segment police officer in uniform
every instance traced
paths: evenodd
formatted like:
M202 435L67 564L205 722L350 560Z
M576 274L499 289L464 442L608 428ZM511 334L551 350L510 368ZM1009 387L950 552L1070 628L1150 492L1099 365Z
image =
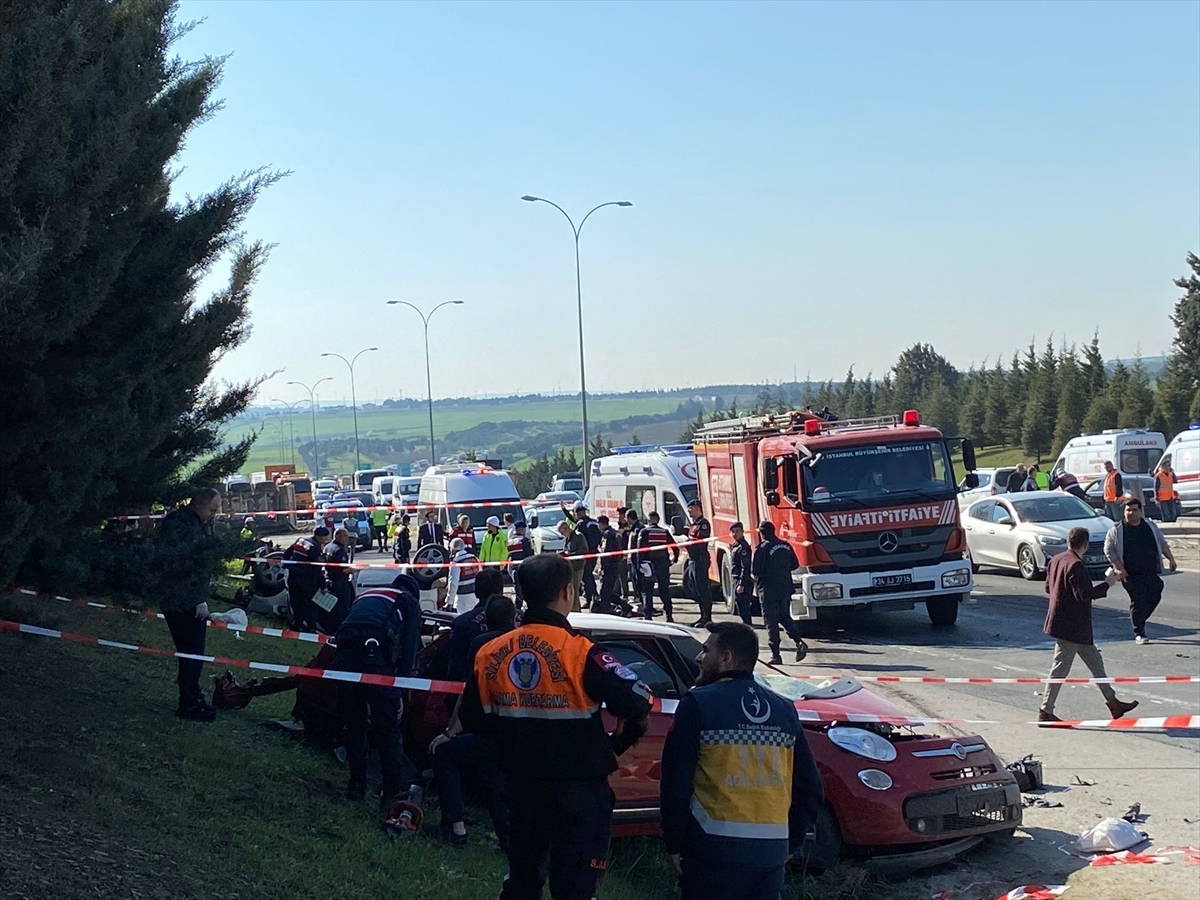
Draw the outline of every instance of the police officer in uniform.
M649 620L654 615L653 600L654 590L657 585L667 622L674 622L670 590L670 566L679 559L679 549L670 531L659 524L659 514L654 510L648 514L648 524L641 528L638 534L636 547L639 551L636 560L641 577L643 617ZM650 572L647 576L641 567L649 565Z
M476 653L473 678L467 682L459 715L466 730L493 738L500 748L501 766L507 778L511 823L508 872L499 900L539 900L548 871L553 900L592 900L607 864L614 797L606 779L617 767L617 758L646 732L650 693L633 672L588 639L572 631L566 617L575 598L570 564L556 554L542 554L523 562L517 574L527 607L522 626L483 645ZM601 704L620 721L613 735L606 734L600 712Z
M627 615L633 612L622 598L618 582L620 570L619 563L621 556L605 556L600 557L601 583L599 589L599 601L592 611L613 614ZM600 552L606 554L619 552L621 539L616 529L612 527L606 515L600 515L596 520L601 532Z
M710 559L709 547L707 543L695 543L701 541L707 541L711 534L711 525L702 513L702 506L699 499L694 499L689 503L688 508L692 523L687 534L689 543L686 549L688 556L684 574L683 583L689 595L699 606L700 616L696 622L692 623L692 627L703 627L712 621L712 596L709 583Z
M768 630L768 642L772 653L771 664L780 664L780 625L796 643L796 662L802 661L808 649L802 638L799 626L791 617L790 606L794 588L791 572L800 565L790 544L776 537L774 524L769 521L762 521L759 527L761 542L753 554L752 565L752 576L757 585L765 622Z
M730 552L731 573L737 613L744 624L752 626L754 586L751 570L752 550L745 536L743 522L735 521L730 527L730 534L733 539Z
M420 642L421 615L418 584L412 576L402 573L395 578L390 587L372 588L358 597L336 633L336 649L332 669L393 677L412 675ZM345 725L346 748L350 775L346 796L350 801L361 801L366 794L369 749L373 745L378 749L382 772L382 799L385 803L399 795L404 782L416 774L403 752L399 720L402 710L402 694L400 688L341 681L338 686L338 712Z
M292 626L301 631L316 631L318 609L311 599L324 585L325 578L322 568L324 547L331 539L330 529L322 525L315 529L312 537L303 537L294 542L283 554L283 566L287 575L287 585L292 616Z
M663 749L660 797L664 842L681 884L683 900L779 900L788 858L803 842L824 801L822 783L792 703L755 683L753 673L758 651L757 635L742 623L725 622L708 625L710 633L696 661L701 670L695 686L680 701Z

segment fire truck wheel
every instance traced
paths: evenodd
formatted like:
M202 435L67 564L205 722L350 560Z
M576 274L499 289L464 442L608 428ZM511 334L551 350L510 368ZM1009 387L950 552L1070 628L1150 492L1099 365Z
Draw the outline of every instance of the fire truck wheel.
M724 603L726 613L732 615L737 613L734 589L731 562L729 554L722 553L719 558L720 581L718 602Z
M949 627L954 625L957 619L960 602L960 595L951 595L942 597L932 598L926 601L927 611L932 624L936 627Z

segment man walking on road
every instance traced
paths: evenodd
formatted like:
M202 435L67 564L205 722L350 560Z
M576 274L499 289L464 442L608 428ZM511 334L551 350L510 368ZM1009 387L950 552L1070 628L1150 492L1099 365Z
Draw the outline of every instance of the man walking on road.
M712 596L709 583L710 557L709 547L707 541L711 535L711 525L703 515L701 502L698 498L689 502L688 509L692 522L688 532L688 545L686 549L688 556L683 579L684 586L690 597L699 605L700 617L691 627L703 627L712 621Z
M778 900L784 882L786 861L800 848L824 801L822 783L792 703L753 681L759 643L753 630L741 623L724 622L708 625L709 635L696 661L701 669L694 688L681 699L663 748L660 799L664 842L680 882L683 900Z
M1120 522L1122 518L1122 499L1124 495L1123 479L1120 472L1116 470L1112 462L1107 459L1104 463L1105 474L1104 478L1103 495L1106 515L1115 522Z
M780 647L780 625L796 643L796 662L801 662L809 649L802 639L800 628L791 617L790 604L794 589L792 573L800 564L790 544L776 537L774 524L764 520L759 527L761 541L753 556L752 565L752 577L756 583L768 632L768 641L772 654L770 663L781 664Z
M1124 518L1112 527L1105 538L1104 551L1116 574L1123 583L1130 598L1130 615L1136 642L1143 645L1150 642L1145 632L1146 622L1159 603L1163 592L1162 571L1162 558L1168 559L1170 571L1176 571L1177 563L1169 545L1156 525L1144 517L1141 499L1131 498L1124 502Z
M1118 581L1117 573L1111 573L1104 582L1093 584L1083 559L1090 540L1087 529L1079 527L1069 530L1067 551L1051 557L1047 567L1045 588L1049 598L1049 607L1043 632L1056 640L1050 679L1066 678L1076 657L1082 660L1094 678L1107 678L1100 651L1095 645L1093 634L1092 601L1106 596L1109 588ZM1054 714L1055 703L1062 686L1060 682L1046 685L1038 717L1038 722L1055 722L1062 720ZM1110 684L1098 684L1113 719L1122 718L1139 704L1135 701L1128 703L1121 702Z

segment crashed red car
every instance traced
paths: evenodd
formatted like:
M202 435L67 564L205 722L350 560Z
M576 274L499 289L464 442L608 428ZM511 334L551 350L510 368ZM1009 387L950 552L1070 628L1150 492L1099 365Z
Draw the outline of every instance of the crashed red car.
M797 710L819 716L822 721L805 724L805 731L824 784L827 802L806 844L810 868L824 869L845 858L867 859L876 869L911 869L940 864L975 846L989 836L1010 835L1022 821L1021 796L1015 780L981 736L942 738L884 724L853 724L852 716L905 717L905 712L850 678L836 677L824 682L803 681L767 670L757 676L765 685L794 701ZM612 834L618 837L658 833L661 753L675 703L693 684L698 672L694 661L701 647L694 630L683 626L593 614L571 614L571 626L604 646L635 673L663 702L664 711L652 713L648 733L619 759L620 768L609 778L616 797ZM411 692L406 701L406 748L418 758L448 721L447 695ZM334 726L336 686L330 682L305 679L298 690L297 716L316 731ZM437 677L453 613L426 611L427 642L420 655L419 676Z

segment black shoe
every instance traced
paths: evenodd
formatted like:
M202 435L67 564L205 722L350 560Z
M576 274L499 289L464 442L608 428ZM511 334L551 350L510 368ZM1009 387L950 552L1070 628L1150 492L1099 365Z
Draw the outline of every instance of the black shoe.
M783 661L781 657L778 652L774 652L770 658L767 664L774 665L782 665Z
M799 662L803 660L807 654L808 650L807 644L802 640L798 642L795 653L796 662Z
M176 717L187 720L211 723L216 720L216 709L201 701L196 704L185 707L182 706L176 709Z
M468 845L468 835L464 833L460 835L453 832L452 826L444 825L440 827L440 834L441 838L453 847L461 849Z
M355 802L360 802L366 797L366 785L365 783L352 780L349 784L346 791L345 797L348 801Z

